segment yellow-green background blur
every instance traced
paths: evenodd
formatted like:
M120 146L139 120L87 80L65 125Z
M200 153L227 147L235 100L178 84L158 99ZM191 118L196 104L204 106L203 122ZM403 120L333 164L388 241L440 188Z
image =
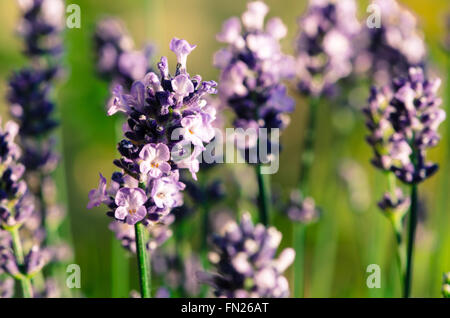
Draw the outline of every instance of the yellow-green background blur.
M110 233L107 227L109 220L101 209L88 211L86 207L88 191L97 185L99 171L109 176L113 170L112 159L116 157L115 146L114 121L105 115L104 104L108 94L108 85L96 77L93 64L92 37L95 22L104 15L117 16L124 20L138 47L147 41L157 45L157 56L166 55L173 66L174 58L168 47L170 39L175 35L199 46L189 57L188 66L190 74L201 74L204 79L218 80L218 72L212 65L212 55L221 45L214 39L225 19L243 13L246 1L176 0L66 0L67 4L74 3L80 5L82 16L81 29L68 29L65 33L67 75L64 83L58 87L58 106L62 114L62 125L68 187L68 204L76 256L75 262L81 266L83 296L91 297L110 297ZM362 116L340 111L331 103L320 106L316 155L312 176L312 193L324 211L322 220L308 229L306 296L311 297L393 297L401 295L395 261L393 233L388 222L377 209L376 204L386 186L385 176L370 165L371 151L364 139L366 133ZM450 271L450 175L450 137L447 122L441 128L443 138L438 148L431 152L431 158L441 165L439 173L420 186L420 198L424 200L427 210L425 222L418 229L413 295L421 297L440 297L442 271ZM439 49L445 33L445 15L450 13L450 2L446 0L405 0L401 1L417 14L429 47L432 73L443 77L442 97L446 96L446 75L449 69L445 54ZM7 116L7 104L4 98L10 73L27 62L21 54L21 39L14 34L19 12L15 0L1 0L0 8L0 115ZM296 184L299 159L307 110L305 100L297 97L297 107L290 126L282 136L283 148L280 171L273 179L273 186L286 192ZM296 19L304 10L307 0L272 1L265 1L272 8L268 16L280 16L290 30L283 44L286 52L292 53L292 45L296 30ZM350 158L359 164L364 172L361 185L357 185L363 208L356 212L349 190L341 180L336 169L344 158ZM382 279L380 289L369 289L366 285L366 267L370 264L380 264ZM292 227L285 218L276 215L273 222L284 234L283 246L291 245ZM245 167L230 165L219 168L223 176L233 172L248 173L251 179L253 171ZM365 18L368 1L357 1L360 8L360 18ZM133 287L137 289L136 272L132 271L129 276ZM255 184L251 181L246 196L253 195ZM336 136L337 126L347 132ZM228 190L229 195L235 195L235 191ZM449 101L444 98L444 104L449 106ZM252 207L248 202L243 208Z

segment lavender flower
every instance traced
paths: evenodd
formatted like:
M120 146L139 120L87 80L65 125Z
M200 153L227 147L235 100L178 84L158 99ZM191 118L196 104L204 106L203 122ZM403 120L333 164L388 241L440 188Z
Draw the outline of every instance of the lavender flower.
M382 170L394 172L399 179L406 183L418 183L428 178L437 171L438 165L426 161L426 153L428 149L437 145L440 138L437 132L439 126L446 116L445 111L439 107L442 101L436 95L440 85L440 79L430 81L425 79L422 69L418 68L410 68L408 77L394 80L391 86L378 90L374 88L369 99L369 106L364 109L367 119L367 126L371 133L368 138L369 144L373 147L375 156L373 160L374 165Z
M19 25L19 33L24 37L25 43L25 53L32 58L39 57L46 55L59 55L62 51L62 40L60 35L65 25L65 9L63 0L18 0L22 13L22 19Z
M106 180L101 176L98 189L91 191L88 208L104 203L111 209L116 220L124 220L131 225L141 221L145 224L156 224L173 209L183 204L181 191L186 187L179 179L179 169L189 168L194 177L197 171L197 165L188 163L198 160L192 153L199 153L204 150L204 143L210 142L214 136L212 124L216 115L209 110L205 97L215 92L216 83L202 81L200 76L190 77L186 70L186 56L196 47L189 45L186 41L173 38L170 47L178 57L178 65L174 76L170 76L166 57L162 57L158 67L160 71L160 77L151 71L142 79L133 83L129 93L124 93L120 86L115 87L109 106L109 115L123 111L127 116L127 122L124 128L125 139L119 143L118 148L122 158L114 162L124 172L114 174L109 189L106 185Z
M291 192L289 205L285 209L285 211L290 220L294 222L299 222L304 224L308 224L316 222L320 216L320 210L316 206L314 199L310 197L303 198L299 190L294 190Z
M395 188L395 194L385 193L382 199L378 204L379 207L388 218L394 220L402 221L407 212L410 207L411 202L409 197L405 196L401 188Z
M410 67L423 66L426 56L426 47L423 35L418 29L416 17L411 12L404 8L395 0L376 0L372 2L380 8L381 20L381 28L365 28L360 40L369 39L366 48L366 52L361 54L360 61L364 60L363 64L367 65L374 80L378 85L384 85L389 82L392 78L400 76L407 76Z
M248 3L247 10L242 16L242 24L236 16L224 22L222 30L217 36L218 41L228 44L228 47L217 52L214 57L214 64L221 70L219 92L222 103L229 105L234 110L236 117L234 123L236 127L245 128L279 128L284 129L288 124L289 120L286 114L294 111L294 101L287 95L286 88L280 81L294 76L294 62L293 58L282 53L280 47L279 40L285 36L288 31L279 18L273 18L268 21L264 30L264 20L269 8L262 2L257 1Z
M147 209L143 206L147 199L146 193L142 189L136 188L121 188L117 193L115 198L115 202L118 207L116 208L115 213L115 218L119 220L125 220L127 224L133 225L142 220L147 214Z
M0 191L0 225L6 229L14 227L19 227L30 217L33 212L34 206L28 199L28 188L26 184L22 179L25 171L25 167L19 163L21 152L14 140L18 132L19 128L16 123L10 121L6 123L4 130L0 128Z
M149 62L154 50L151 45L146 45L143 50L136 50L132 39L122 22L114 18L106 18L97 23L94 39L96 59L96 65L99 75L111 81L116 85L119 84L129 88L134 81L142 79L150 70Z
M216 296L230 298L253 297L276 298L289 296L289 288L287 280L282 274L293 261L295 256L293 249L286 249L275 259L275 255L281 240L282 234L272 227L266 228L261 224L254 226L248 214L244 214L240 224L232 223L228 226L223 236L214 236L214 243L217 248L217 253L212 253L211 260L217 266L217 274L198 273L200 280L214 287Z
M333 95L338 81L350 75L353 70L353 60L356 54L354 48L356 36L360 33L360 25L356 17L357 9L355 0L310 0L307 12L297 21L301 30L296 41L296 68L299 81L298 87L302 93L316 97Z
M39 247L35 245L31 248L26 257L24 258L22 247L22 238L19 232L25 222L31 218L34 212L34 205L28 190L27 185L23 179L25 167L19 163L21 152L14 140L19 132L19 126L15 123L9 120L6 124L4 129L0 127L0 241L0 269L12 277L22 282L21 286L24 296L29 297L33 295L30 279L46 265L46 258L43 257L43 253L39 252ZM3 281L2 284L7 282Z
M170 160L170 155L169 148L164 144L161 143L157 145L153 145L149 144L144 146L139 155L142 160L140 164L140 172L145 175L148 175L149 178L160 178L164 174L168 174L171 169L171 165L167 162Z

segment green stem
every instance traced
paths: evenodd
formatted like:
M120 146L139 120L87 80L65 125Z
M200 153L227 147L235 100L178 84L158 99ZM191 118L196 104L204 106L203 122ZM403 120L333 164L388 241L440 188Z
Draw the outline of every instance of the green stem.
M300 167L300 174L298 184L298 189L303 196L307 196L310 190L309 179L311 168L313 164L315 155L314 152L315 136L315 132L317 121L317 110L319 102L319 98L312 98L309 100L308 125L305 133L304 146L301 156ZM304 298L304 271L306 236L306 226L302 224L293 224L293 229L294 247L296 254L294 266L294 298Z
M141 293L142 298L151 298L151 277L150 270L151 272L150 258L147 252L145 241L145 226L141 223L135 224L136 242L137 254L139 277Z
M395 215L391 215L390 219L394 232L396 240L396 255L397 265L399 273L402 287L405 283L405 271L404 250L402 232L403 234L403 230L402 217ZM388 174L388 188L391 195L392 200L394 204L398 202L396 201L398 200L396 191L397 187L396 182L396 177L394 173L390 172Z
M404 298L409 298L411 293L413 268L413 257L415 236L417 223L417 217L418 191L417 184L411 184L411 203L409 221L407 254L406 265L406 269L404 289Z
M306 225L297 222L294 226L294 237L293 235L294 240L293 244L296 254L294 265L294 298L304 298L304 268L306 240L306 232L307 228Z
M19 266L19 268L22 268L24 264L24 255L22 246L19 234L19 228L15 228L10 231L12 239L12 245L15 256ZM25 298L33 298L33 291L30 278L27 277L22 275L20 279L19 279L21 286L24 299Z
M314 153L315 136L315 132L317 121L317 110L320 100L317 98L311 98L309 102L309 115L308 126L305 135L304 145L301 157L300 174L298 186L303 195L307 195L309 187L309 177L311 168L314 161L315 154Z
M261 223L266 226L269 224L270 211L271 207L270 180L270 175L262 173L262 164L256 164L256 172L258 181L259 193L259 218Z

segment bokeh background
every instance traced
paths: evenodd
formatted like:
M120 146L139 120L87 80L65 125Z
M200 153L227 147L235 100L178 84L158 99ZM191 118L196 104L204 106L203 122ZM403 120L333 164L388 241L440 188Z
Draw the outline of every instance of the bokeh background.
M98 79L94 70L92 38L95 22L102 17L109 15L120 17L126 24L138 47L147 42L154 43L157 48L157 56L168 55L170 64L177 63L168 46L170 39L175 35L199 46L189 58L189 72L201 74L203 78L217 80L219 73L212 65L212 54L221 46L214 38L225 18L243 13L247 1L171 0L74 0L65 2L78 4L82 10L82 29L70 29L65 32L66 55L65 60L67 71L65 82L58 87L58 104L61 113L62 131L65 165L60 167L59 174L67 179L67 198L71 228L75 250L75 262L81 266L82 294L87 297L111 297L111 234L107 227L109 220L101 209L88 211L86 207L88 191L97 185L99 171L108 176L113 170L112 159L116 157L114 120L106 116L104 107L108 94L108 84ZM306 297L395 297L401 295L395 260L395 242L390 225L375 205L387 185L384 176L370 165L371 150L364 140L366 132L362 115L357 109L331 103L320 104L316 156L312 174L312 194L323 211L321 221L309 227L307 234L306 279ZM431 158L441 165L440 172L420 186L420 198L426 208L418 231L413 296L424 297L440 297L441 274L450 269L450 127L448 121L441 126L442 143L431 152ZM442 96L449 96L446 79L450 70L448 59L440 47L445 33L445 15L450 12L450 2L446 0L405 0L401 2L417 14L429 48L432 74L443 77ZM293 115L291 124L282 137L283 148L279 172L272 178L272 186L283 198L297 182L299 161L307 112L306 101L297 96L297 109ZM20 14L14 0L2 0L0 4L0 96L6 96L8 74L26 63L21 53L21 41L14 32ZM255 210L251 202L257 190L252 168L241 165L220 166L217 174L227 180L235 178L241 187L234 187L232 182L226 182L228 209ZM296 19L305 10L306 0L265 1L272 8L268 16L280 16L290 30L283 44L286 52L293 53L292 44L297 30ZM366 285L366 267L370 264L381 265L382 282L380 289L369 289ZM293 226L282 216L276 214L273 218L275 226L284 234L282 246L291 246ZM135 265L132 259L129 273L131 286L137 289ZM0 98L0 113L3 118L9 116L5 99ZM365 18L368 1L358 1L361 19ZM445 97L444 102L450 113L450 101ZM186 239L195 240L195 235Z

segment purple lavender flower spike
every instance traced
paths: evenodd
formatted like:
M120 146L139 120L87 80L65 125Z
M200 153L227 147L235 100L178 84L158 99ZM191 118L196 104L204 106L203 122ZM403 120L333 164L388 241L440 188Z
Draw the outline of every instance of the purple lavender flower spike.
M65 15L64 2L61 0L20 0L18 1L23 17L19 25L19 34L23 36L26 44L25 53L32 57L36 57L48 54L56 55L62 52L62 41L60 36L65 24Z
M215 290L216 296L221 297L234 298L249 297L280 298L289 296L289 288L287 280L282 274L294 262L295 254L294 249L288 248L280 253L279 258L274 257L283 236L274 227L266 228L261 224L253 225L249 214L244 214L240 224L230 223L225 230L223 235L214 237L214 243L217 249L217 253L212 254L211 259L217 268L217 274L197 273L200 281L210 284Z
M283 54L279 42L286 34L286 28L279 18L269 20L264 30L264 20L269 8L262 1L257 1L248 3L247 10L242 16L242 25L238 18L234 17L226 21L223 25L222 30L216 37L219 42L227 43L227 47L220 50L214 55L214 64L221 70L219 90L219 96L222 103L228 105L233 109L236 116L234 125L238 127L273 128L285 129L289 121L287 114L293 111L294 102L287 94L285 87L281 82L294 76L295 64L293 57ZM289 107L281 107L275 100L282 101L282 105L289 105Z
M356 55L354 48L356 38L360 31L360 26L356 16L356 2L352 0L325 0L310 0L308 10L298 21L300 30L296 42L296 66L299 90L304 94L316 97L333 95L337 82L351 74L353 70L353 60Z
M143 190L139 188L121 188L117 193L115 198L115 202L118 207L117 207L115 211L115 215L116 219L121 220L125 220L128 225L133 225L142 220L147 215L147 210L144 204L147 200L147 196Z
M438 165L426 161L426 153L428 149L437 145L440 139L437 130L446 117L445 111L441 107L442 100L436 95L440 85L440 80L426 80L422 68L410 68L408 77L394 79L391 85L378 90L373 88L369 100L369 104L364 110L367 120L367 124L370 134L367 139L374 150L375 157L372 161L376 167L386 171L391 171L402 181L409 184L422 182L437 171Z
M151 45L147 45L141 50L136 50L132 39L122 22L114 18L106 18L97 23L94 38L97 71L100 76L109 80L115 85L122 85L128 90L133 82L142 78L151 70L149 62L154 50Z
M407 76L410 67L424 66L427 52L423 34L419 29L417 19L412 12L406 9L395 0L376 0L372 2L380 8L381 20L381 27L371 28L364 28L360 38L363 48L356 63L363 70L368 70L373 80L376 85L384 85L389 82L393 78L401 76Z
M126 115L126 122L123 126L124 139L117 145L121 157L113 162L122 171L114 173L109 187L101 180L101 190L94 190L92 194L94 203L101 201L108 209L107 214L117 220L110 226L124 247L132 251L136 251L136 238L129 225L137 224L149 232L151 238L146 245L148 250L154 250L171 236L171 232L168 228L173 219L172 210L183 205L183 197L182 192L185 188L185 184L179 180L180 169L190 169L194 180L199 169L198 155L203 151L205 143L211 142L215 135L213 125L217 114L212 110L207 96L216 93L216 83L212 81L202 81L201 75L190 76L186 69L187 56L195 47L186 41L175 38L171 43L171 49L176 53L179 64L174 75L170 74L167 57L162 57L158 65L160 75L150 72L132 84L128 90L118 86L113 90L108 115L121 111ZM187 152L188 148L193 154Z

